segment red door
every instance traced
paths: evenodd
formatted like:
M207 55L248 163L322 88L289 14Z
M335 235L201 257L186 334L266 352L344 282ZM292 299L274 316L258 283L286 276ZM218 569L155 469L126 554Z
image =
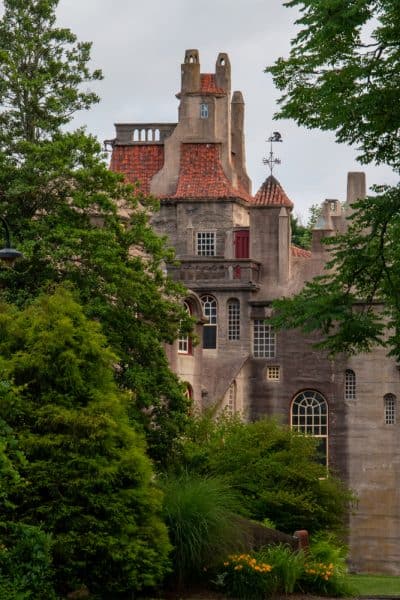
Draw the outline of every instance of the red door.
M235 237L234 241L235 245L235 258L240 259L249 258L249 232L248 228L243 230L235 230Z

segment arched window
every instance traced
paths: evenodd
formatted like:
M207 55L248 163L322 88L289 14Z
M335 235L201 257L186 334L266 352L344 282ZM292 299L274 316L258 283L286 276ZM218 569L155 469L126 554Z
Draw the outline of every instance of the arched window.
M227 393L225 397L225 401L224 410L225 410L227 414L232 416L236 411L236 383L234 380L229 387Z
M183 354L191 354L192 352L192 347L191 340L188 334L189 333L182 333L179 335L178 342L178 353ZM191 310L189 304L186 302L184 302L184 308L186 312L190 315L191 314Z
M397 414L397 406L396 395L389 393L384 396L384 421L386 425L391 425L396 424L397 417L396 412Z
M230 299L228 302L228 340L240 340L240 301L237 299Z
M318 446L320 461L326 466L328 462L328 406L324 397L318 392L314 390L306 390L297 394L292 403L291 414L291 427L302 433L318 438L319 441Z
M217 334L217 305L216 301L214 297L209 295L204 295L201 299L204 314L208 319L208 323L205 323L203 327L203 349L212 349L216 348Z
M185 397L190 400L193 400L193 389L189 382L185 382L186 390L185 388L184 395Z
M345 400L354 400L356 397L356 377L354 371L348 368L345 372L345 392L344 396Z
M200 118L205 119L207 119L209 115L209 108L208 104L204 103L201 103L200 106Z

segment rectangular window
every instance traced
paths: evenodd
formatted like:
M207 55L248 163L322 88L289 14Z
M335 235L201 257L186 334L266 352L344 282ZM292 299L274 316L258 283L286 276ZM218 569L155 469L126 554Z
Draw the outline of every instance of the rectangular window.
M276 355L276 335L271 325L266 324L264 320L258 319L254 320L253 351L254 357L259 358L274 358Z
M180 336L178 340L178 352L182 354L189 354L189 337L187 336Z
M198 256L216 256L216 232L197 232L197 239L196 250Z
M267 369L267 380L272 381L279 381L280 379L280 366L268 366Z
M205 324L203 328L203 348L206 349L215 349L217 340L216 338L217 330L217 326L215 325L209 325Z
M237 300L231 300L228 304L228 340L240 340L240 302Z

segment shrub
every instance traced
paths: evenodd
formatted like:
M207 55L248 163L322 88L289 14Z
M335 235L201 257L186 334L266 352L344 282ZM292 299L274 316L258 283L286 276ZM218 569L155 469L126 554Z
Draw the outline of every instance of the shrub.
M334 536L330 535L320 535L313 538L304 565L304 572L298 583L298 587L301 591L331 596L341 597L354 595L355 591L347 579L347 568L346 564L347 548L338 542Z
M218 587L222 587L225 592L230 596L245 600L263 600L268 594L273 593L276 589L276 585L273 572L271 573L273 567L269 564L257 558L256 555L244 554L236 554L228 557L228 560L224 561L223 568L218 574L215 582Z
M56 598L52 581L53 574L51 554L51 537L39 528L22 524L2 523L0 527L0 600L51 600Z
M51 295L44 295L23 311L2 304L0 318L0 417L10 425L26 459L19 469L21 479L14 482L6 517L35 525L41 525L53 538L53 560L57 592L64 594L85 585L101 598L115 598L160 581L169 565L168 555L170 548L166 528L161 519L161 492L155 487L152 466L146 455L144 442L129 424L126 406L130 398L116 387L113 367L117 359L107 345L98 323L88 320L70 292L61 287Z
M230 487L223 481L215 477L202 477L186 475L177 476L170 475L165 478L163 487L165 492L164 503L164 514L174 548L173 553L174 575L181 587L190 578L200 575L204 570L221 562L226 557L228 553L240 550L244 542L245 532L245 525L236 519L234 512L237 507L237 498Z
M191 427L182 443L181 468L200 474L211 474L224 477L233 488L239 492L242 502L242 509L247 516L261 522L266 518L274 522L279 530L292 534L296 529L303 528L311 532L322 530L340 530L343 525L343 517L347 510L351 495L341 482L331 476L326 477L326 469L317 463L315 440L301 435L266 418L250 423L244 423L237 417L223 416L215 420L211 414L194 417Z
M275 579L277 592L293 593L297 582L303 574L304 568L305 556L303 552L293 552L293 550L283 544L268 547L258 553L257 556L264 561L272 565Z

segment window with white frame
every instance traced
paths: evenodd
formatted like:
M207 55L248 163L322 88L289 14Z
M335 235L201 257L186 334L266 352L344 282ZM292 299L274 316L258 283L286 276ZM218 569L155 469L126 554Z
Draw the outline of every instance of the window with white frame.
M240 301L237 299L230 299L228 302L228 340L240 340Z
M396 424L397 417L396 413L397 411L396 400L396 396L393 394L386 394L384 397L384 421L386 425L392 425Z
M255 358L274 358L276 355L276 335L271 325L267 324L263 319L255 319L253 326L253 353Z
M296 395L292 403L291 412L291 427L306 435L310 435L318 439L318 449L320 462L324 465L328 465L328 406L324 397L318 392L314 390L305 390Z
M216 233L208 231L201 231L197 232L196 247L196 252L198 256L216 256Z
M200 118L205 119L207 119L209 115L209 108L208 104L204 103L201 103L200 106Z
M186 333L181 333L178 339L178 353L183 354L191 354L191 341L188 334ZM190 307L188 303L184 301L184 308L186 312L190 315L191 313Z
M203 329L203 349L212 349L216 348L217 334L217 305L216 301L214 297L209 295L205 295L201 297L204 316L208 318L208 322L204 324Z
M345 370L345 400L354 400L356 397L356 377L354 371L350 369Z

